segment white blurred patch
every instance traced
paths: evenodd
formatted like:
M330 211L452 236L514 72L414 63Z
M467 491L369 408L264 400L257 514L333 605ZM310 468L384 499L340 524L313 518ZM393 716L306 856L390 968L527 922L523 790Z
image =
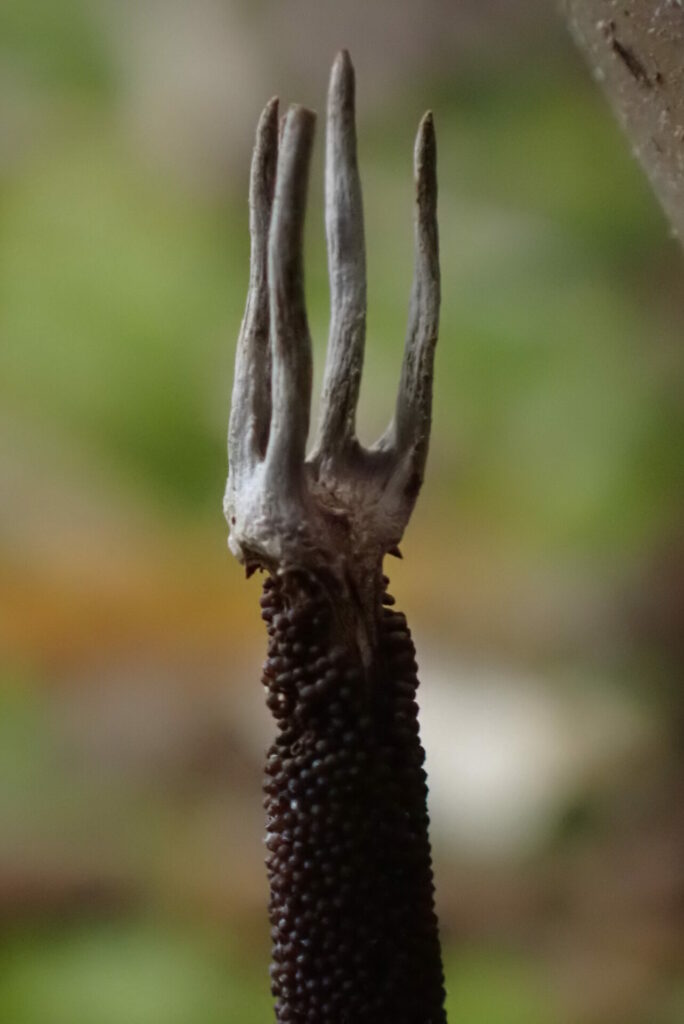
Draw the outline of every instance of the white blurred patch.
M498 857L523 852L544 839L556 814L568 799L620 761L645 734L646 726L637 710L620 695L596 680L596 685L560 685L557 681L521 674L510 668L459 661L456 656L439 658L435 654L421 659L420 680L421 731L427 757L433 837L439 842L471 852Z

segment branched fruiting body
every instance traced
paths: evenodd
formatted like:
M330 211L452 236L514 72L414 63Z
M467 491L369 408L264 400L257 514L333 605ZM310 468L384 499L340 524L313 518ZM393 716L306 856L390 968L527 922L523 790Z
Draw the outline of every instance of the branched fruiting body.
M319 425L312 452L307 456L311 389L311 347L304 300L302 247L307 181L315 118L309 110L291 107L279 133L277 100L268 103L258 125L250 185L251 270L248 298L237 347L229 437L230 468L224 503L231 549L250 575L257 567L268 570L262 605L269 632L269 655L264 672L267 700L280 732L268 756L266 791L268 865L273 946L272 982L279 1024L442 1024L444 1020L441 958L434 910L423 751L418 736L415 653L403 615L393 611L381 568L385 554L396 554L423 480L430 433L433 371L440 298L437 219L436 139L431 113L422 118L415 142L415 266L402 368L394 415L387 429L370 449L356 439L355 420L365 341L366 295L364 232L354 117L354 72L347 53L336 58L329 88L326 155L326 227L332 311Z
M437 1024L444 1021L441 960L434 908L423 751L418 735L414 649L404 616L382 605L377 609L379 646L369 674L355 653L336 644L335 615L329 596L313 577L291 573L285 580L268 578L261 603L270 639L263 679L268 703L280 732L268 754L265 783L267 865L271 889L270 910L273 943L272 986L279 1024L379 1024Z

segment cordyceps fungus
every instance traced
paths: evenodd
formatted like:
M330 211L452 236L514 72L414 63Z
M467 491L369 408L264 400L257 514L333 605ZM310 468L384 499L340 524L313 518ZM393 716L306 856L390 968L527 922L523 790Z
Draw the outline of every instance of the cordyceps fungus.
M332 311L318 438L307 458L311 388L311 349L303 292L302 238L314 115L303 107L290 107L279 132L277 100L268 103L258 125L250 186L251 270L246 309L238 342L229 436L230 469L225 500L231 549L249 573L259 567L268 573L260 602L270 641L263 676L267 704L277 723L277 737L268 752L265 775L266 839L273 949L271 979L278 1024L437 1024L445 1022L442 963L434 904L423 751L419 737L415 651L404 615L394 610L382 567L385 554L396 553L423 479L430 429L434 351L437 338L439 297L435 135L430 113L422 119L415 144L415 268L405 352L395 413L388 430L372 448L362 448L354 432L365 335L366 285L362 201L356 154L353 67L343 51L333 65L328 102L326 153L326 223Z

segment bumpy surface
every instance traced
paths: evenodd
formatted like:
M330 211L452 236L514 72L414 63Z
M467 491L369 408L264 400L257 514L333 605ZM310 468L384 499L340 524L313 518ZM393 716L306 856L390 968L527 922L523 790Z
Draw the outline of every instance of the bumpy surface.
M434 908L423 749L420 744L415 697L418 683L413 643L403 615L390 609L394 599L385 592L377 611L377 649L371 670L364 670L357 653L339 644L334 603L314 577L295 573L266 579L261 605L270 640L263 676L268 705L278 724L278 735L267 756L265 787L267 865L271 891L269 908L273 945L271 980L278 1024L445 1024L441 951Z

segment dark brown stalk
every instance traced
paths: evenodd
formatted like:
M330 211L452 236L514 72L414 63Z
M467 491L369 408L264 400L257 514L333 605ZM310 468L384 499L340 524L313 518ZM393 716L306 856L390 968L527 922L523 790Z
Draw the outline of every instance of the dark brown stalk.
M437 1024L445 1021L442 968L433 893L423 749L420 744L415 697L418 684L412 640L403 615L381 605L377 608L379 647L369 674L354 651L336 644L335 613L328 594L315 578L295 573L283 579L268 578L261 603L270 639L263 679L269 705L280 732L268 754L265 783L267 822L267 863L271 892L269 909L273 943L272 985L278 1023L354 1024Z

